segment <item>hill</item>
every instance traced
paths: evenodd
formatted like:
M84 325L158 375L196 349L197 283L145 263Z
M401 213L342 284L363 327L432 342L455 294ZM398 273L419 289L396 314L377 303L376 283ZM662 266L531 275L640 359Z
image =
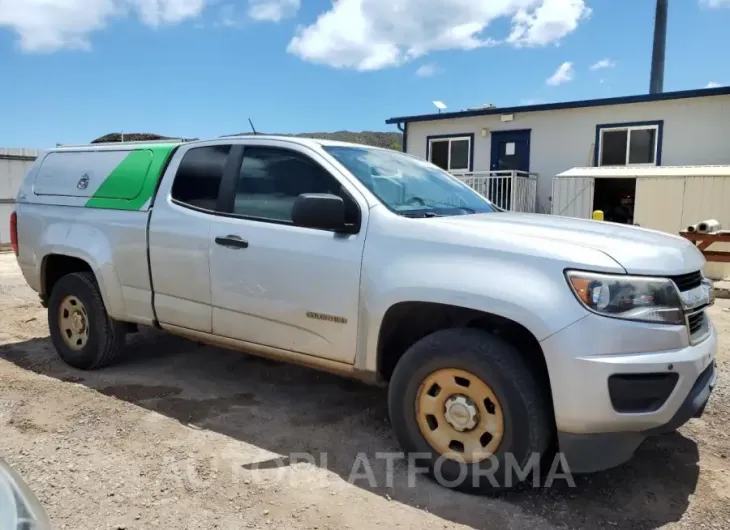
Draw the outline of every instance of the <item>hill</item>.
M110 133L95 139L91 142L92 144L121 142L123 137L124 141L128 142L139 141L175 140L183 139L187 141L196 140L196 138L182 138L166 136L150 133L122 133Z
M388 132L366 131L359 132L343 131L328 133L309 133L287 134L276 134L282 136L288 136L308 138L318 138L338 141L342 141L400 150L402 145L402 134L398 132ZM152 133L124 133L124 141L141 141L156 140L177 139L174 137L164 136ZM94 140L90 143L101 143L120 142L122 139L122 133L110 133ZM250 135L254 133L247 132L238 134L242 135ZM265 134L260 131L259 134Z

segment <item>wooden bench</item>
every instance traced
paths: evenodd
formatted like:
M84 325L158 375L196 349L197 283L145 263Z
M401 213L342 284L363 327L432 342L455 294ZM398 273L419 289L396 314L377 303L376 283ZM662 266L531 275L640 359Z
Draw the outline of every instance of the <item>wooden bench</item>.
M730 263L730 251L706 250L714 243L730 243L730 231L713 233L703 233L682 231L679 235L697 244L697 248L702 252L707 262L715 262Z

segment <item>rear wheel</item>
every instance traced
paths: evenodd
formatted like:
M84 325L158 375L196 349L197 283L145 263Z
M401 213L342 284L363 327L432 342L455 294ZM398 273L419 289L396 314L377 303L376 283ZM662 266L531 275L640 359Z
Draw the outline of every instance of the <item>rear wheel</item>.
M421 466L426 465L431 476L446 487L468 491L499 490L515 487L533 473L539 473L539 466L552 438L551 411L544 390L518 350L498 337L478 329L450 329L437 332L417 342L403 356L396 367L389 387L389 406L392 425L403 448L412 455L412 461Z
M48 323L52 342L60 357L68 364L76 368L87 370L103 367L115 361L123 350L125 343L125 324L113 320L108 316L97 284L93 274L86 272L65 275L54 286L49 299L48 308Z

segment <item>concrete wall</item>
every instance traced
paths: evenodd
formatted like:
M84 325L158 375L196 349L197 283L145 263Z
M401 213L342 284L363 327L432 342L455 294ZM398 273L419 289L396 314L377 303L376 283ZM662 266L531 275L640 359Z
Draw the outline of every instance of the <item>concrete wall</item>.
M538 201L542 210L549 213L552 179L557 174L573 167L593 165L593 152L597 125L616 123L664 120L661 157L663 165L730 164L730 96L711 96L679 100L515 114L512 122L502 122L499 115L408 123L408 152L422 158L426 157L426 137L434 135L473 133L475 137L474 148L474 171L486 171L490 170L491 148L491 136L481 137L483 127L493 131L502 131L518 129L531 129L530 170L538 173Z
M28 170L39 153L38 149L12 149L0 148L0 244L6 244L10 242L9 225L9 218L14 208L14 203L17 193Z

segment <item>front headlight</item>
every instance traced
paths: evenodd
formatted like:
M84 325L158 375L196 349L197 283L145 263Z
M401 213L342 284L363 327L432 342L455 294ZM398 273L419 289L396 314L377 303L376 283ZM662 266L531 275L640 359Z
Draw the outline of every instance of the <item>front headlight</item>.
M45 511L37 499L19 475L10 468L4 461L0 458L0 530L52 530L50 521Z
M681 300L674 283L668 279L645 277L600 274L578 271L567 271L566 276L574 293L582 304L592 311L605 316L643 322L674 324L685 324Z

